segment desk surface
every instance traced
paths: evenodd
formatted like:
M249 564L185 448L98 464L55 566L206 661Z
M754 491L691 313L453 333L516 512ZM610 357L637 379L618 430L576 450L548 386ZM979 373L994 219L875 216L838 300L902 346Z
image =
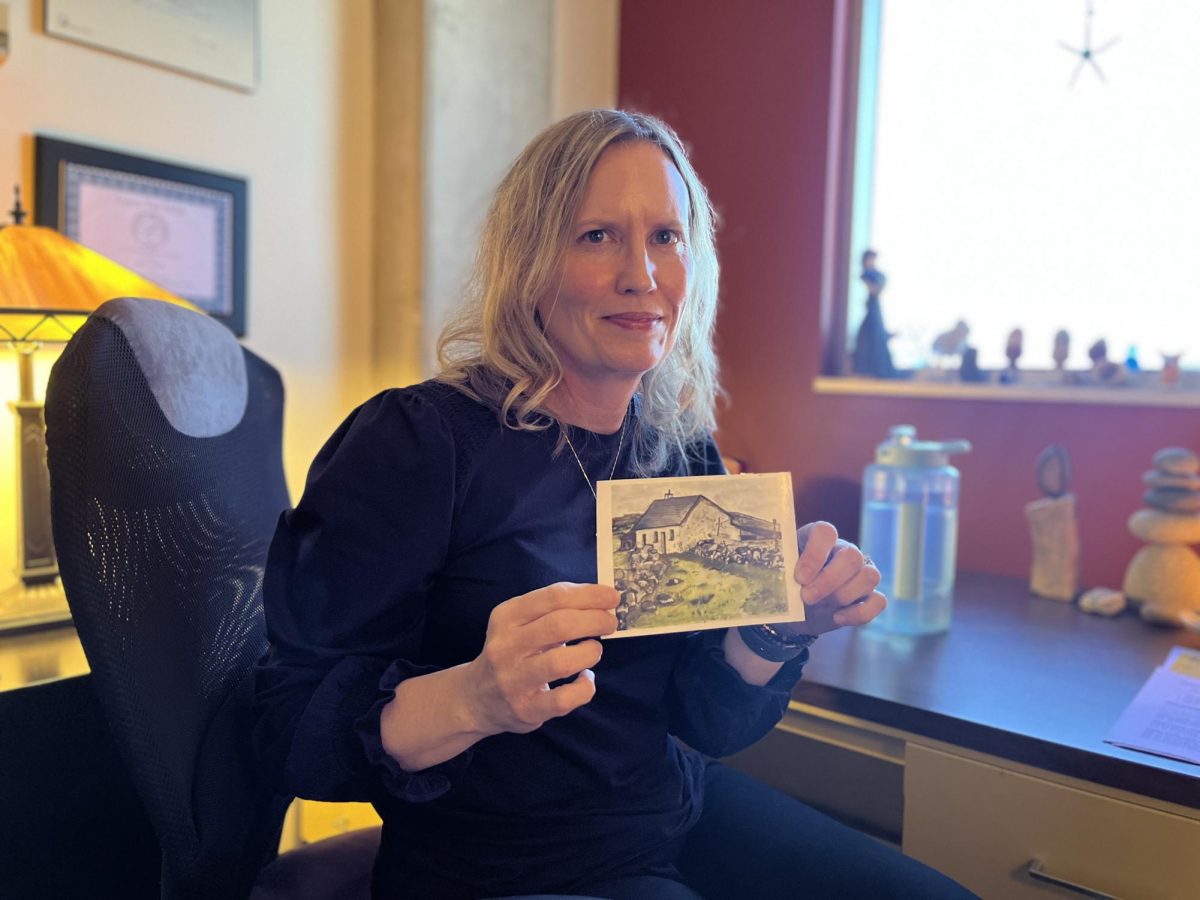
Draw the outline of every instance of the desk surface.
M84 675L89 672L88 664L74 627L69 624L54 627L16 633L0 633L0 693L56 680Z
M793 696L801 702L1018 762L1186 806L1200 808L1200 766L1114 747L1102 739L1173 645L1200 649L1200 633L1149 626L1130 612L1113 619L1083 614L1074 605L1033 597L1019 579L970 573L958 576L952 628L942 635L910 639L886 635L870 629L847 629L822 636Z
M881 634L871 629L845 629L822 636L793 696L801 702L995 756L1190 807L1200 808L1200 766L1110 746L1102 739L1173 645L1200 649L1200 633L1149 626L1131 613L1112 619L1083 614L1073 605L1032 597L1018 579L967 573L959 576L952 627L946 634L913 639ZM87 664L72 627L0 636L0 690L87 673Z

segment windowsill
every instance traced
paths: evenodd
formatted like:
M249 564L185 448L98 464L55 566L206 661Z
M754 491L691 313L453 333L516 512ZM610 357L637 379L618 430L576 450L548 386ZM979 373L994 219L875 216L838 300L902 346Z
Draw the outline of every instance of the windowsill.
M1193 389L1173 389L1127 385L1114 387L1036 383L1014 384L947 382L910 379L880 379L852 376L819 376L813 380L812 389L816 394L920 398L976 401L1031 402L1191 408L1200 406L1200 391Z

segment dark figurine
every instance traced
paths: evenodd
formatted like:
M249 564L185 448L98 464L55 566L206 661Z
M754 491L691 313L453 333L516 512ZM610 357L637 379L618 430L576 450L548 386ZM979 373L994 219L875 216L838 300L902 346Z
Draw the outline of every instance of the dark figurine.
M1007 340L1005 353L1011 368L1016 369L1018 361L1023 351L1023 329L1017 328L1011 331Z
M1091 372L1093 379L1105 384L1112 384L1117 383L1121 380L1124 373L1124 367L1108 359L1107 341L1102 338L1092 344L1088 351L1088 356L1092 363L1092 368Z
M1065 365L1069 356L1070 344L1070 337L1068 331L1061 329L1055 333L1052 357L1055 364L1055 370L1061 373L1065 371Z
M967 345L963 350L961 355L960 378L963 382L978 383L987 381L987 374L978 366L977 349Z
M1023 329L1015 328L1009 334L1006 342L1005 355L1009 362L1007 368L1001 375L1001 383L1011 384L1016 382L1019 376L1017 363L1023 351Z
M880 296L886 283L886 277L875 265L877 254L872 250L866 250L861 256L862 270L860 277L867 289L866 311L858 331L852 358L853 373L882 378L896 378L898 374L891 357L888 341L891 336L887 331L883 320L880 302Z

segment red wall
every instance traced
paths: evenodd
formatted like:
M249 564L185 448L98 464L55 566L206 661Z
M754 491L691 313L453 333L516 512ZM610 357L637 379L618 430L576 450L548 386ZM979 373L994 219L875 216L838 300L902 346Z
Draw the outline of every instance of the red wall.
M962 473L959 562L963 568L1014 575L1027 575L1030 553L1023 504L1038 497L1033 462L1047 443L1062 442L1072 455L1083 546L1085 583L1120 587L1125 565L1140 544L1124 530L1127 516L1140 505L1141 477L1155 451L1164 446L1200 447L1200 410L1006 402L864 398L813 394L811 384L821 367L820 322L821 253L835 0L622 0L620 42L620 103L665 117L688 144L721 217L722 305L717 338L730 405L721 413L719 439L724 452L747 460L753 471L792 471L796 487L798 515L804 520L827 518L849 537L856 536L861 471L891 424L910 423L929 439L968 438L976 449L955 461Z

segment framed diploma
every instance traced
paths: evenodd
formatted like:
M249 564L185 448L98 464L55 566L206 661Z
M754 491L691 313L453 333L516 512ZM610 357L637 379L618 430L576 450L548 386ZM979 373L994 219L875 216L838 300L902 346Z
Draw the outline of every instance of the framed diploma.
M246 91L254 90L258 71L258 0L67 0L44 0L44 27L47 34L141 60Z
M244 179L40 136L35 138L36 223L56 229L195 304L240 336L245 334L246 308L245 304L247 184Z

